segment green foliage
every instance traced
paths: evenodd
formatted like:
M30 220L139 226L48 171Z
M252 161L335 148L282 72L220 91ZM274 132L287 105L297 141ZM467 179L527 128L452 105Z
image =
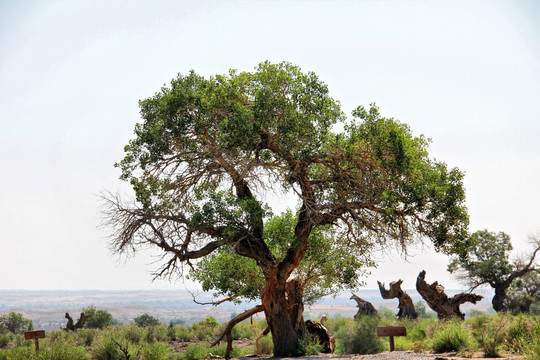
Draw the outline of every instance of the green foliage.
M88 318L85 320L84 328L91 329L102 329L106 327L114 324L114 320L112 315L108 311L96 309L94 306L89 306L91 307L84 308L83 311Z
M261 351L263 355L271 355L273 352L273 339L271 333L268 334L259 341L259 343L261 346Z
M177 340L185 342L193 340L195 336L193 332L191 329L183 326L178 326L174 328Z
M452 320L445 323L434 331L430 346L435 353L440 353L454 351L459 351L463 350L470 345L470 341L469 334L460 321Z
M387 319L394 319L396 318L396 314L390 309L384 306L382 306L378 311L379 316L380 316Z
M145 313L133 319L134 323L138 326L141 327L156 326L160 324L160 320L146 313Z
M508 329L508 324L510 320L504 315L493 316L483 315L479 315L468 320L467 323L471 330L472 335L484 353L484 357L498 357L501 346L505 343L509 334Z
M317 335L308 332L301 337L299 341L299 350L300 354L309 356L310 355L316 355L320 353L324 349L323 345L319 341L319 339Z
M540 316L540 273L536 272L529 272L529 273L513 281L507 293L506 305L511 312L515 314L523 312L527 313L529 312Z
M214 242L204 258L199 259L191 276L202 283L204 288L222 295L253 299L259 296L263 279L255 261L260 255L273 264L292 257L284 256L308 248L294 275L306 281L306 304L325 294L360 285L362 276L374 264L370 256L372 248L396 240L402 247L413 242L417 235L428 237L439 251L462 254L467 246L468 215L464 203L463 173L429 158L427 148L429 141L422 136L414 136L408 126L394 119L382 117L375 105L365 108L361 106L354 111L352 120L347 120L338 102L330 96L327 86L312 72L304 73L298 66L285 62L274 64L264 61L252 72L231 71L227 74L205 78L193 72L179 76L153 96L139 102L142 122L135 126L135 137L125 148L125 156L117 165L122 171L121 178L131 184L136 198L135 212L124 212L124 206L112 206L105 215L118 236L111 241L118 252L137 251L144 244L158 247L172 256L159 273L163 276L174 275L188 258L177 254L193 248L192 244ZM274 217L266 202L269 194L298 194L299 208ZM295 231L303 210L308 208L313 224L303 233ZM242 252L238 246L252 236L259 246ZM110 202L119 204L117 197Z
M8 334L4 334L0 333L0 348L4 348L10 343L11 339L10 335Z
M514 269L510 262L509 253L512 249L510 238L507 234L503 232L495 233L484 230L475 232L470 236L471 244L467 256L454 256L447 269L452 273L459 272L464 273L464 277L471 286L477 286L480 284L488 284L494 288L500 286Z
M21 334L27 331L33 330L33 324L31 320L24 318L21 313L10 312L10 313L6 315L0 316L0 332L4 331L8 331L15 334Z
M248 321L244 321L239 323L235 325L231 332L231 334L234 340L245 339L249 339L254 337L255 336L255 332Z
M426 305L424 301L418 300L414 305L417 312L419 318L432 318L436 317L436 315L433 311L429 311L428 313Z
M35 354L35 349L28 347L16 347L11 349L7 350L0 351L0 360L38 360L38 358Z
M55 342L50 345L40 348L39 358L45 360L88 360L88 354L86 348L81 346L75 346L69 343L59 342Z
M384 342L382 338L377 337L376 330L379 320L378 316L362 316L352 323L348 323L335 332L336 342L336 354L373 354L383 351L385 347Z
M154 342L146 345L141 349L141 353L145 360L168 360L174 352L174 349L164 343L160 342Z
M183 353L182 356L182 360L200 360L205 359L209 352L208 346L201 344L190 344L185 348Z
M199 322L192 325L191 327L192 331L196 338L200 341L210 341L214 339L217 334L219 324L214 317L207 317L207 318Z

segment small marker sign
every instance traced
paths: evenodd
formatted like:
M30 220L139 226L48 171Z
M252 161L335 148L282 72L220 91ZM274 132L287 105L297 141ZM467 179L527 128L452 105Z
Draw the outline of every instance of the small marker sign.
M406 328L404 327L393 327L389 326L391 327L377 327L377 336L382 337L388 336L389 337L390 345L390 351L394 351L394 336L406 336Z
M45 338L45 331L43 330L37 330L35 331L28 331L24 333L25 339L25 340L29 340L34 339L35 341L35 345L36 353L40 352L39 351L39 339L41 338Z

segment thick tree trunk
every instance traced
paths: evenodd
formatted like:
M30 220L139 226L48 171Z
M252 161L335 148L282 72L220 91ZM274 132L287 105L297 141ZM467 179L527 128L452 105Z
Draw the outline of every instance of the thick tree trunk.
M425 280L425 271L422 271L418 276L416 286L418 291L431 308L437 313L440 320L444 320L453 317L457 317L464 319L465 315L459 309L460 305L466 302L470 302L475 303L483 298L482 296L470 293L461 293L456 295L451 298L448 298L444 291L444 287L436 281L430 285L427 284Z
M267 277L265 286L262 295L262 301L265 314L272 337L274 346L274 357L280 357L299 356L299 351L298 340L307 330L303 318L303 313L302 290L296 280L292 280L288 283L278 281Z
M380 292L383 299L389 299L398 298L399 302L398 308L399 310L397 317L400 319L408 318L411 319L418 319L418 314L414 306L414 304L410 296L400 288L403 281L400 279L399 281L390 283L389 290L385 290L385 285L378 282Z
M492 300L492 304L493 308L496 312L506 312L507 308L504 302L506 298L506 287L497 287L499 288L495 288L495 294Z

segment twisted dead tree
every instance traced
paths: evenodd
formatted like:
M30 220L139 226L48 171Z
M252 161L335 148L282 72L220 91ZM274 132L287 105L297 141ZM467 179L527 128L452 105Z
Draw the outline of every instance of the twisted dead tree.
M378 282L380 292L383 299L390 299L397 298L399 301L398 309L399 309L397 316L400 319L408 318L409 319L418 319L418 314L411 298L408 294L401 289L401 284L404 281L400 279L399 281L390 283L389 290L386 290L384 283Z
M468 302L475 303L481 300L484 296L470 293L461 293L449 298L444 291L444 287L436 281L430 285L427 284L425 280L425 269L418 276L416 286L417 290L430 307L432 309L437 313L439 319L442 320L448 319L454 317L465 318L465 314L462 313L459 308L461 304Z
M65 330L69 331L73 331L77 329L83 328L85 322L88 317L82 312L79 318L75 324L74 323L73 318L66 311L65 316L65 318L68 319Z
M377 311L371 303L359 297L353 293L350 299L351 300L355 300L357 303L358 310L353 319L357 319L363 315L377 315Z

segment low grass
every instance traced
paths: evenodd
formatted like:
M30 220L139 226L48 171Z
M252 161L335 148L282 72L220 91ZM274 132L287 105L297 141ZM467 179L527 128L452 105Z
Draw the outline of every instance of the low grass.
M367 354L388 350L388 338L377 338L375 330L377 326L406 326L408 336L395 338L395 349L434 353L451 351L460 353L481 352L487 357L493 357L507 353L519 354L528 360L540 360L540 316L526 315L493 315L479 314L465 320L439 321L435 319L420 319L413 321L400 321L386 316L364 317L358 320L343 318L329 319L325 326L336 339L336 354ZM25 341L23 335L0 334L0 360L54 360L59 359L82 360L122 360L129 356L131 360L201 360L211 355L224 356L226 349L225 342L210 349L209 345L225 327L211 317L192 325L168 327L164 325L142 328L133 325L111 326L101 330L83 329L75 332L57 331L47 333L47 338L40 340L40 354L36 356L33 341ZM233 357L246 356L256 353L254 342L266 327L265 321L240 322L233 332ZM321 346L307 337L302 344L304 354L317 354ZM272 338L270 333L260 341L263 354L267 356L272 354ZM246 347L239 347L238 342L242 343Z

